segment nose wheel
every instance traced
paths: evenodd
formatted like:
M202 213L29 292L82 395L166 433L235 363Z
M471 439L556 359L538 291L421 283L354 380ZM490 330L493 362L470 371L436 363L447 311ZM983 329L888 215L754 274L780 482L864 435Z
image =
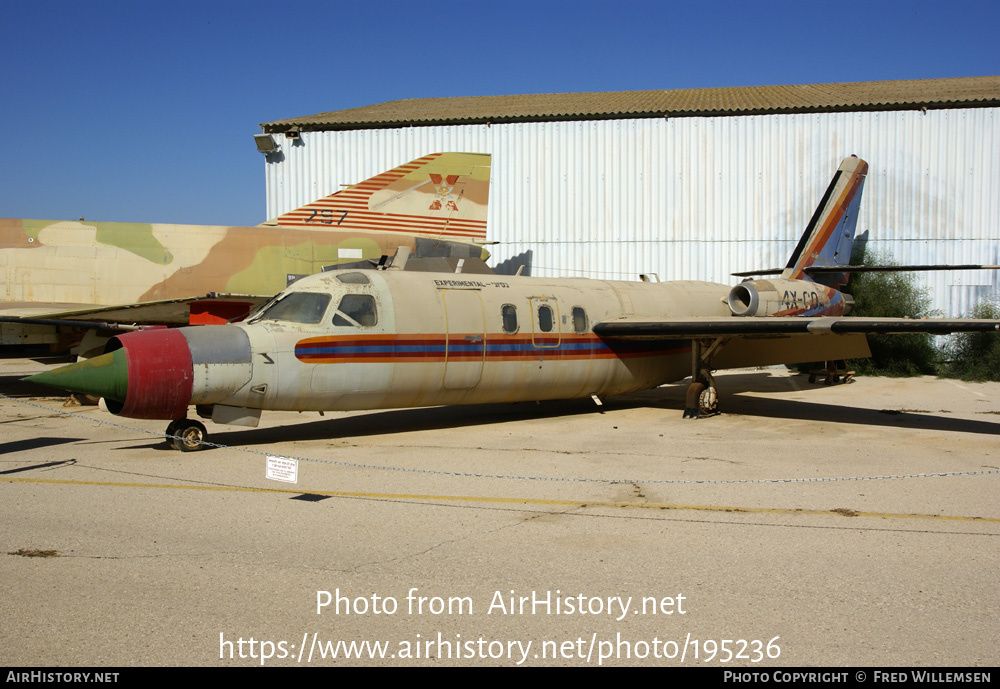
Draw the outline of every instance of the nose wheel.
M207 430L203 424L195 420L185 418L171 422L168 426L166 431L167 441L177 450L184 452L200 450L206 447L202 444L207 437Z

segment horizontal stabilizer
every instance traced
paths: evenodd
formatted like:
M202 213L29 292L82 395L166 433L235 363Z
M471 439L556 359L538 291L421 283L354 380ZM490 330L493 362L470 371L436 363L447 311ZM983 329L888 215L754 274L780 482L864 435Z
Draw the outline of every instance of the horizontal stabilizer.
M832 273L846 270L850 272L913 272L959 270L991 270L1000 269L1000 265L989 265L968 264L964 265L904 265L882 266L853 265L837 267L825 267L815 266L805 269L806 274Z
M855 272L913 272L959 270L995 270L1000 269L1000 265L966 264L962 265L902 265L880 266L853 265L833 266L812 266L804 269L805 274L810 275L828 273ZM737 277L748 277L780 274L783 269L768 269L730 273Z

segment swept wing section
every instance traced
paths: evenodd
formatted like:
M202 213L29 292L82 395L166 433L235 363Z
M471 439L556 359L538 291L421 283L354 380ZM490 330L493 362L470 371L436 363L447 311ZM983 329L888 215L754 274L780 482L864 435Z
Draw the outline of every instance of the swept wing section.
M607 342L624 341L657 341L686 340L691 342L692 352L693 397L687 401L686 414L698 415L700 391L706 384L714 391L710 370L851 359L871 356L865 334L899 334L918 333L947 334L957 332L1000 332L1000 320L867 318L851 317L694 317L663 319L635 317L601 322L593 326L594 333ZM713 401L702 412L715 410Z
M40 309L38 304L33 304L29 314L0 316L0 323L20 325L48 325L81 328L118 328L135 325L187 325L193 323L224 322L245 315L268 300L269 296L238 294L211 294L203 296L169 299L132 304L70 308ZM199 320L200 314L211 314L211 320Z
M893 318L827 317L743 317L709 318L691 317L659 320L644 318L632 318L601 322L593 326L594 333L606 340L644 340L764 336L776 337L781 336L833 334L900 334L927 333L939 335L961 332L1000 332L1000 320L970 319L915 319Z

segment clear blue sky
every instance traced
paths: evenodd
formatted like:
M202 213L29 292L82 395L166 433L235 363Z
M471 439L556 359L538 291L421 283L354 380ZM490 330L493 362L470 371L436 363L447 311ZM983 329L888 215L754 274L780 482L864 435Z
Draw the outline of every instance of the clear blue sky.
M264 161L251 140L261 122L406 98L558 92L660 89L1000 75L1000 1L883 3L877 1L629 2L447 2L257 2L196 2L0 0L0 128L4 161L0 171L0 217L253 225L265 220Z

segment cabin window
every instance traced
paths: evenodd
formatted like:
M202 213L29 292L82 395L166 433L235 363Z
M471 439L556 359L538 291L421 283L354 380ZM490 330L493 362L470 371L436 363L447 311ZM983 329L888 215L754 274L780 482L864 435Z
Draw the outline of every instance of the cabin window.
M574 332L578 334L586 333L588 329L588 319L585 310L581 307L573 307L572 312Z
M377 324L377 316L375 300L373 296L360 294L349 294L343 296L335 312L333 319L333 326L352 326L369 327Z
M348 272L350 273L338 274L336 276L339 281L345 284L361 284L365 285L370 284L368 277L362 273L354 272Z
M301 292L289 292L266 309L257 320L269 320L293 322L307 324L319 323L322 319L331 298L328 294Z
M543 305L538 307L539 330L543 332L551 332L553 328L553 313L552 308L546 305Z
M510 304L506 304L502 306L502 312L503 330L505 333L512 334L518 331L517 311L515 306Z

